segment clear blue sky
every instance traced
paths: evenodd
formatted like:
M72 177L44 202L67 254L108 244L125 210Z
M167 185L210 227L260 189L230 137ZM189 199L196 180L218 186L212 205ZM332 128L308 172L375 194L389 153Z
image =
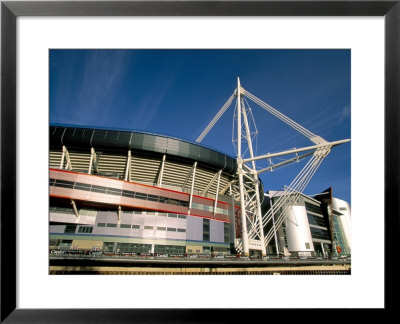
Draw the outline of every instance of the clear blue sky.
M172 136L192 141L196 139L233 92L239 75L243 87L248 91L280 111L314 133L330 141L351 138L350 119L350 50L50 50L49 58L50 76L50 123L145 131ZM329 156L325 159L305 191L306 194L316 194L332 186L334 196L350 202L350 142L333 149ZM261 154L312 145L310 141L256 105L250 102L258 132L256 153ZM233 104L202 142L202 144L235 157L232 141L232 121L234 110ZM278 190L292 181L306 161L261 175L266 190ZM257 162L258 167L266 167L268 162Z

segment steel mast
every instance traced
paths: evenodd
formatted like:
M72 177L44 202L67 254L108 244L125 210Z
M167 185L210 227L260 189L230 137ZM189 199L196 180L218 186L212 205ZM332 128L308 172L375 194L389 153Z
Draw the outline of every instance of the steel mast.
M241 145L242 137L241 122L242 124L241 117L241 91L240 80L238 76L237 81L237 87L236 91L237 101L237 159L238 169L237 171L239 182L240 201L241 207L241 228L242 240L243 252L245 256L249 254L248 237L247 230L246 213L246 209L244 197L243 167L244 163L241 157Z
M235 247L237 251L248 257L250 249L261 251L262 256L266 256L266 249L273 236L276 240L276 232L284 221L289 208L293 205L307 185L324 159L330 152L333 147L349 141L349 139L332 142L327 141L321 137L316 135L241 87L239 76L237 82L237 88L227 101L197 139L196 142L200 143L230 105L236 95L237 101L236 107L237 129L237 138L233 137L233 142L237 141L237 183L233 186L236 199L240 199L241 239L235 239ZM268 112L310 140L314 145L306 147L293 149L275 153L254 156L251 133L243 97L249 99ZM274 212L271 208L266 214L262 216L259 174L264 172L271 171L283 166L311 156L311 158L286 189L274 205ZM256 161L275 157L295 154L295 156L277 164L272 164L268 167L260 170L256 169ZM243 137L247 143L247 150L242 145ZM271 220L273 224L268 232L265 232ZM300 152L308 152L300 156L296 154ZM247 151L251 157L244 157ZM241 130L244 123L245 132ZM248 106L250 115L252 109ZM246 164L251 162L251 168Z

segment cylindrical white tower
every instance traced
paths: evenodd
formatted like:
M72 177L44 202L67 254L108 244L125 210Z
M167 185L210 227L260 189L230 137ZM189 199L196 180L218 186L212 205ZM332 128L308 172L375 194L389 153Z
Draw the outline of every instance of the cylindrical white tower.
M287 213L287 217L285 221L286 232L288 248L291 253L296 252L301 256L311 256L311 253L314 252L314 248L307 215L306 210L304 206L292 206Z

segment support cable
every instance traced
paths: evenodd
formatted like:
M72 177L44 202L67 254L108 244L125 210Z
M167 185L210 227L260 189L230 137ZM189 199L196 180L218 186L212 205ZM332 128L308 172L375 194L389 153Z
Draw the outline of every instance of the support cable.
M244 95L251 100L263 108L282 121L296 130L303 135L308 138L316 137L317 136L302 126L283 114L271 106L260 99L256 97L250 93L248 91L244 90Z
M218 112L208 125L203 131L200 135L196 140L197 143L200 143L219 119L231 104L235 96L234 92L223 106Z

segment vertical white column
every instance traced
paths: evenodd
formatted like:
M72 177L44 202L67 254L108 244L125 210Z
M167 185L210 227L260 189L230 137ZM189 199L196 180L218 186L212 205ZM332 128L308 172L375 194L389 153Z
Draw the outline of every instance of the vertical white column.
M118 222L116 223L120 224L121 219L121 215L122 211L121 206L118 206Z
M64 163L65 155L65 151L66 149L64 145L63 144L62 151L62 155L60 163L60 169L64 169Z
M74 200L71 200L71 203L73 207L73 209L75 213L76 217L76 221L79 221L79 213L77 209L76 204Z
M64 147L63 145L63 152L65 153L64 155L67 162L66 167L66 169L71 170L72 170L72 165L69 154L68 150L65 145Z
M89 166L88 174L91 174L92 168L92 167L94 160L95 151L93 147L91 147L91 154Z
M253 159L252 164L253 176L255 181L254 184L256 196L257 214L257 220L259 224L259 236L260 240L262 243L262 256L266 256L266 249L264 241L264 231L262 223L262 215L260 199L259 186L258 175L257 175L255 162ZM254 157L249 125L244 105L242 105L243 113L243 117L246 133L246 138L251 159L252 158Z
M222 171L221 169L218 173L218 178L217 182L216 195L214 205L214 209L213 214L215 215L217 210L218 196L219 192L220 178L220 176Z
M166 157L166 156L164 153L162 160L160 171L157 183L157 186L160 187L162 186L162 181L164 168Z
M131 157L131 150L128 150L128 154L126 167L125 174L125 181L130 181L130 173Z
M247 229L246 214L244 196L243 171L243 164L241 154L241 99L240 95L241 91L240 81L238 77L237 82L237 130L238 148L237 159L238 167L239 189L240 193L241 215L241 226L242 240L243 254L248 257L249 254L249 250Z
M192 206L193 194L194 187L195 175L197 165L197 161L195 161L193 166L192 177L192 182L190 195L189 204L188 214L190 214Z

